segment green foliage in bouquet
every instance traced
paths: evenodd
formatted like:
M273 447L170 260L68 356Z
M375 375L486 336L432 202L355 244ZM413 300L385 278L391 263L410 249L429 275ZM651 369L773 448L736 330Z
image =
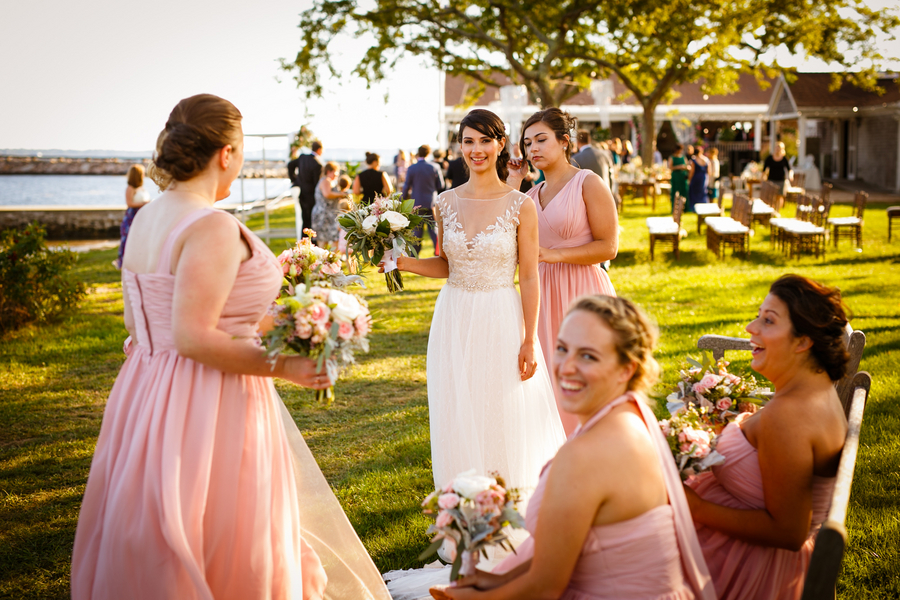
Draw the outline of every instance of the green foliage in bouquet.
M30 322L48 321L64 314L75 307L85 296L85 285L74 278L70 272L77 260L77 254L68 250L51 251L46 247L44 228L33 222L20 231L10 229L0 232L0 334L16 329Z

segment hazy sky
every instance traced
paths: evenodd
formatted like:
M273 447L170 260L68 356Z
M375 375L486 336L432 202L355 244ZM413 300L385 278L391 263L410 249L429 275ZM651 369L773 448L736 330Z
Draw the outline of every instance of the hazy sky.
M151 150L171 108L183 97L207 91L231 100L244 113L244 133L284 133L307 123L330 147L361 148L415 147L422 143L435 143L438 131L439 72L423 67L421 59L408 59L385 86L367 91L363 83L346 78L342 86L332 83L325 99L306 102L288 74L279 71L277 58L294 56L299 46L299 13L310 4L309 0L266 0L262 2L227 0L159 0L138 3L109 0L0 0L0 148L61 149ZM340 44L347 73L364 48L349 38ZM794 60L789 63L805 70L825 70L825 65ZM870 0L870 6L894 5L893 0ZM887 50L900 55L896 41ZM390 90L390 103L383 103L385 90Z

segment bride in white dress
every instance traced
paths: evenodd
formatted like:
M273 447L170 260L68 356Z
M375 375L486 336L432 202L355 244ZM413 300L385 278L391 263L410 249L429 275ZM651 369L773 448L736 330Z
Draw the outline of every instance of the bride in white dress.
M458 136L471 179L464 185L441 194L434 207L440 255L429 259L400 258L399 269L426 276L448 278L435 304L427 355L427 374L433 471L436 488L444 487L455 475L473 468L480 474L499 473L510 487L519 489L526 498L536 485L541 469L565 440L545 362L535 333L540 297L537 269L539 244L536 208L526 195L505 185L509 152L503 123L493 112L473 109L461 122ZM514 284L517 264L521 298Z

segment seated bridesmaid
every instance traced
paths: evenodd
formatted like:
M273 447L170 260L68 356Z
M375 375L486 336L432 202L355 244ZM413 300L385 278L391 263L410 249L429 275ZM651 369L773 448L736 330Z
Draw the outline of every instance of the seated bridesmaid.
M757 318L747 326L753 350L752 368L773 382L776 392L764 409L753 415L746 413L726 427L719 440L718 451L726 456L726 463L689 481L688 498L700 541L720 599L800 599L816 531L825 518L847 428L846 418L832 382L844 376L848 357L843 335L848 322L839 291L797 275L785 275L776 281L760 307Z
M449 587L431 588L432 596L438 600L560 598L567 600L716 598L696 537L682 486L669 449L643 394L658 376L658 366L652 355L657 331L644 314L629 300L599 295L583 297L574 304L561 325L554 357L555 390L564 409L578 416L580 426L545 467L530 503L526 521L531 537L492 573L480 572Z

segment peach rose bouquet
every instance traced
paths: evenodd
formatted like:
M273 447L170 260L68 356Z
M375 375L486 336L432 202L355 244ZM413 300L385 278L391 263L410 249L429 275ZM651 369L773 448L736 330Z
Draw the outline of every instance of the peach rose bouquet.
M321 287L332 287L341 289L353 284L362 284L362 278L356 275L345 275L342 257L336 253L316 246L311 242L315 235L315 231L308 229L303 230L309 237L302 238L292 247L285 250L277 257L283 269L284 279L282 287L282 293L289 296L294 295L296 286L301 283L307 284L312 283Z
M261 337L270 360L274 361L278 355L289 350L302 355L318 359L318 370L324 366L332 384L328 389L317 392L317 399L329 404L334 398L333 387L337 380L341 369L355 363L355 352L369 352L369 342L367 336L371 328L371 316L366 302L359 296L337 289L299 283L294 290L294 294L280 298L268 310L273 319L273 327Z
M427 532L434 535L431 545L419 558L423 560L435 553L443 546L447 549L452 565L450 575L451 582L461 577L474 574L479 555L490 545L497 545L509 551L515 552L505 528L524 528L524 520L516 509L518 490L506 490L504 480L496 474L492 476L479 476L474 469L458 475L443 488L432 492L422 503L424 514L436 519Z
M718 437L713 427L709 425L703 417L706 409L698 409L692 406L688 406L681 409L670 418L659 422L660 427L670 447L677 467L683 480L725 462L725 457L716 451Z

